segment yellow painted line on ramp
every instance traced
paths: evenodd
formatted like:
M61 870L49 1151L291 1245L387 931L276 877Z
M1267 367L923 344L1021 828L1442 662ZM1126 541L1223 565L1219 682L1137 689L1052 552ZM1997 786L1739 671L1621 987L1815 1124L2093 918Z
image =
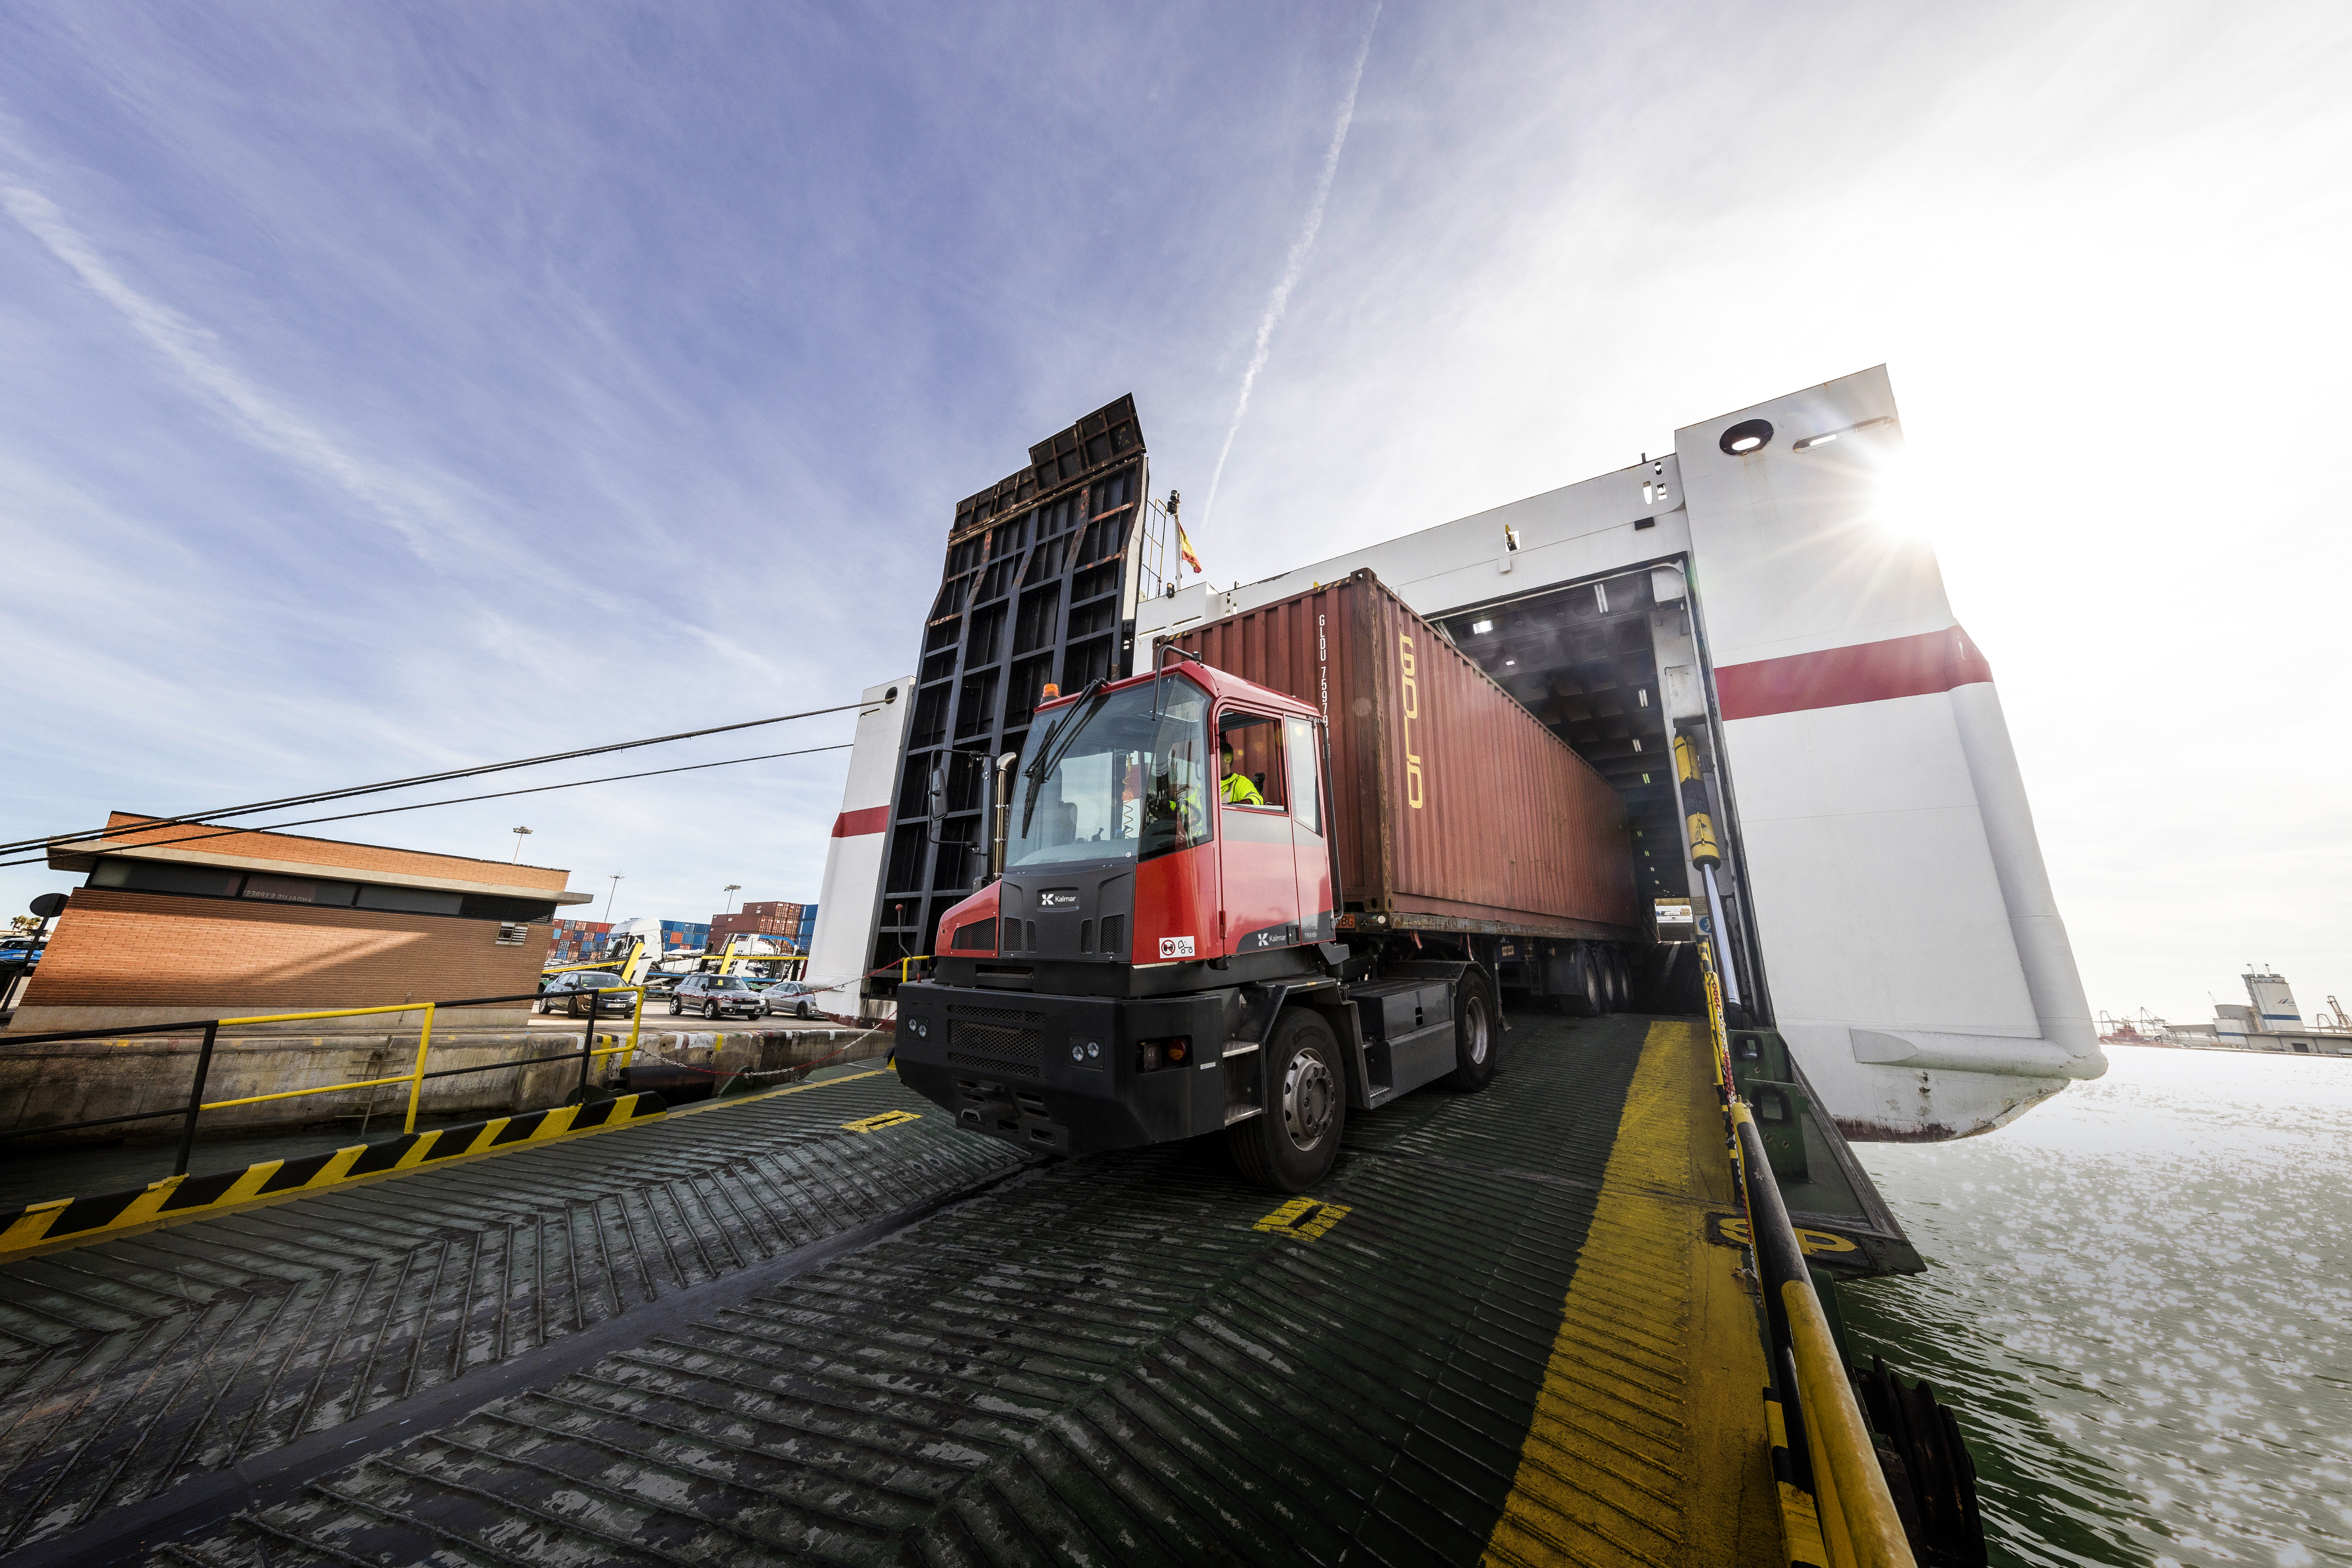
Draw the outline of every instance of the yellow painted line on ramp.
M1487 1564L1735 1564L1778 1568L1786 1561L1762 1392L1768 1381L1755 1298L1741 1278L1739 1253L1707 1242L1708 1215L1691 1200L1731 1205L1735 1185L1703 1033L1690 1023L1652 1025L1624 1103L1601 1190L1565 1301L1513 1485L1482 1559Z

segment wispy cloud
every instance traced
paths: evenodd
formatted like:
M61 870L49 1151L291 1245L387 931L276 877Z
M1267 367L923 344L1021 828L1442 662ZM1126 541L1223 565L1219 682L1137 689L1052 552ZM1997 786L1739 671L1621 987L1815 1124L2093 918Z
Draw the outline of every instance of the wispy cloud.
M1314 194L1300 230L1287 256L1283 272L1270 296L1257 328L1252 355L1242 378L1234 409L1220 449L1202 511L1203 526L1213 515L1220 483L1240 427L1247 413L1255 385L1268 359L1272 336L1286 311L1291 296L1302 276L1322 223L1328 201L1354 114L1360 86L1381 10L1376 3L1351 68L1347 87L1318 174Z
M442 500L404 478L355 455L313 423L281 405L228 363L215 334L131 285L45 194L18 181L0 179L0 205L168 361L187 386L212 403L255 445L336 486L402 536L416 553L429 558L446 552L454 532L470 533Z

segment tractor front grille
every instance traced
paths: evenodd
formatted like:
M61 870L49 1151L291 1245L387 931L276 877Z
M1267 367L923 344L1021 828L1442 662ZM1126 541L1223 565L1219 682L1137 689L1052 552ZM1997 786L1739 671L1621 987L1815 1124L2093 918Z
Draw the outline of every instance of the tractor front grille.
M1040 1075L1045 1015L1025 1010L952 1005L949 1009L948 1061L953 1065L1008 1075L1035 1079Z

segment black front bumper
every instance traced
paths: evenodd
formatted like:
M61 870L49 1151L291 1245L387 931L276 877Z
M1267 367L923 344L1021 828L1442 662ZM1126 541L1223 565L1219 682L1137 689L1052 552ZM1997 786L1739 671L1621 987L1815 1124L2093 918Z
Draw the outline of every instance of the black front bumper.
M1076 1154L1174 1141L1220 1130L1226 1124L1229 1073L1222 1066L1223 1047L1240 1019L1239 994L1231 989L1147 999L1098 998L975 989L919 982L898 987L895 1054L900 1080L953 1115L959 1125L1040 1152ZM1182 1064L1145 1069L1142 1041L1188 1040ZM1254 1058L1234 1069L1255 1068Z

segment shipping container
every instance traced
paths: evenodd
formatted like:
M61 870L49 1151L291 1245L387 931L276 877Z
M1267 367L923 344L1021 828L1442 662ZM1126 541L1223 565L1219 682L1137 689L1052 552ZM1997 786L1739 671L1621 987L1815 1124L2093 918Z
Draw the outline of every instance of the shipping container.
M1605 779L1368 571L1179 635L1169 642L1207 664L1318 708L1328 721L1342 931L1368 926L1625 939L1646 937L1651 921L1634 883L1632 849L1621 798Z

